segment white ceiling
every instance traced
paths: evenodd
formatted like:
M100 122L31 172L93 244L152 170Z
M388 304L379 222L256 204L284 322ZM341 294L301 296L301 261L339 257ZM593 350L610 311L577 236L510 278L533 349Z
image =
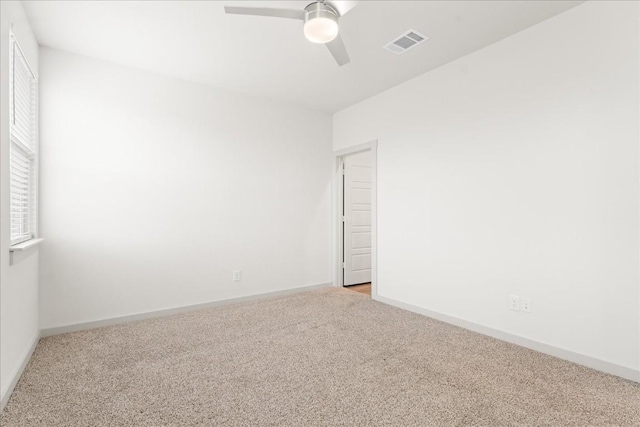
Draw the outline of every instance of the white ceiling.
M325 46L312 44L304 38L301 22L286 19L225 15L223 5L303 8L309 1L26 1L25 8L38 40L42 45L213 86L284 101L323 111L334 112L497 41L575 6L582 1L362 1L341 19L340 29L352 62L342 67L337 66ZM399 57L381 47L411 28L427 35L431 39Z

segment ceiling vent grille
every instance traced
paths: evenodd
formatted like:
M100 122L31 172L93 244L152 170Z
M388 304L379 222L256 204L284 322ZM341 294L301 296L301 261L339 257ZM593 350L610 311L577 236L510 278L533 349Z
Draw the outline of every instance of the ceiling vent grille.
M384 46L384 48L396 54L402 54L418 45L423 42L428 40L428 37L412 29L406 32L396 39Z

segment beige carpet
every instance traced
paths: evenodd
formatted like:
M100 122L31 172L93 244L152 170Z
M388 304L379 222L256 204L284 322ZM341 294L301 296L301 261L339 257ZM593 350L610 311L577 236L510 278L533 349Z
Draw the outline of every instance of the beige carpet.
M640 385L372 301L369 297L351 291L331 289L298 294L41 339L32 359L1 417L2 426L188 426L205 425L228 426L383 426L516 425L640 425Z

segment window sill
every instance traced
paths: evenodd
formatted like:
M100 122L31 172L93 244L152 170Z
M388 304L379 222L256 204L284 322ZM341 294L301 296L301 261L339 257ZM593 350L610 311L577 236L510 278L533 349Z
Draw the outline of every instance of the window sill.
M10 252L18 252L25 251L36 246L40 245L44 240L44 238L36 238L14 245L10 247Z

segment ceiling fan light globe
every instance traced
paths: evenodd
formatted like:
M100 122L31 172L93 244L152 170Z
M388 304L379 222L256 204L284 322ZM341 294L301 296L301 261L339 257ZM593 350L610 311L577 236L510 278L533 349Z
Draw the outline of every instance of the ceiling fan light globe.
M338 24L339 15L333 8L322 1L317 1L308 5L304 11L304 33L306 38L313 43L324 44L329 43L337 37L339 31Z
M339 30L337 21L330 18L318 17L306 21L304 25L304 33L306 38L313 43L324 44L332 41L337 37Z

